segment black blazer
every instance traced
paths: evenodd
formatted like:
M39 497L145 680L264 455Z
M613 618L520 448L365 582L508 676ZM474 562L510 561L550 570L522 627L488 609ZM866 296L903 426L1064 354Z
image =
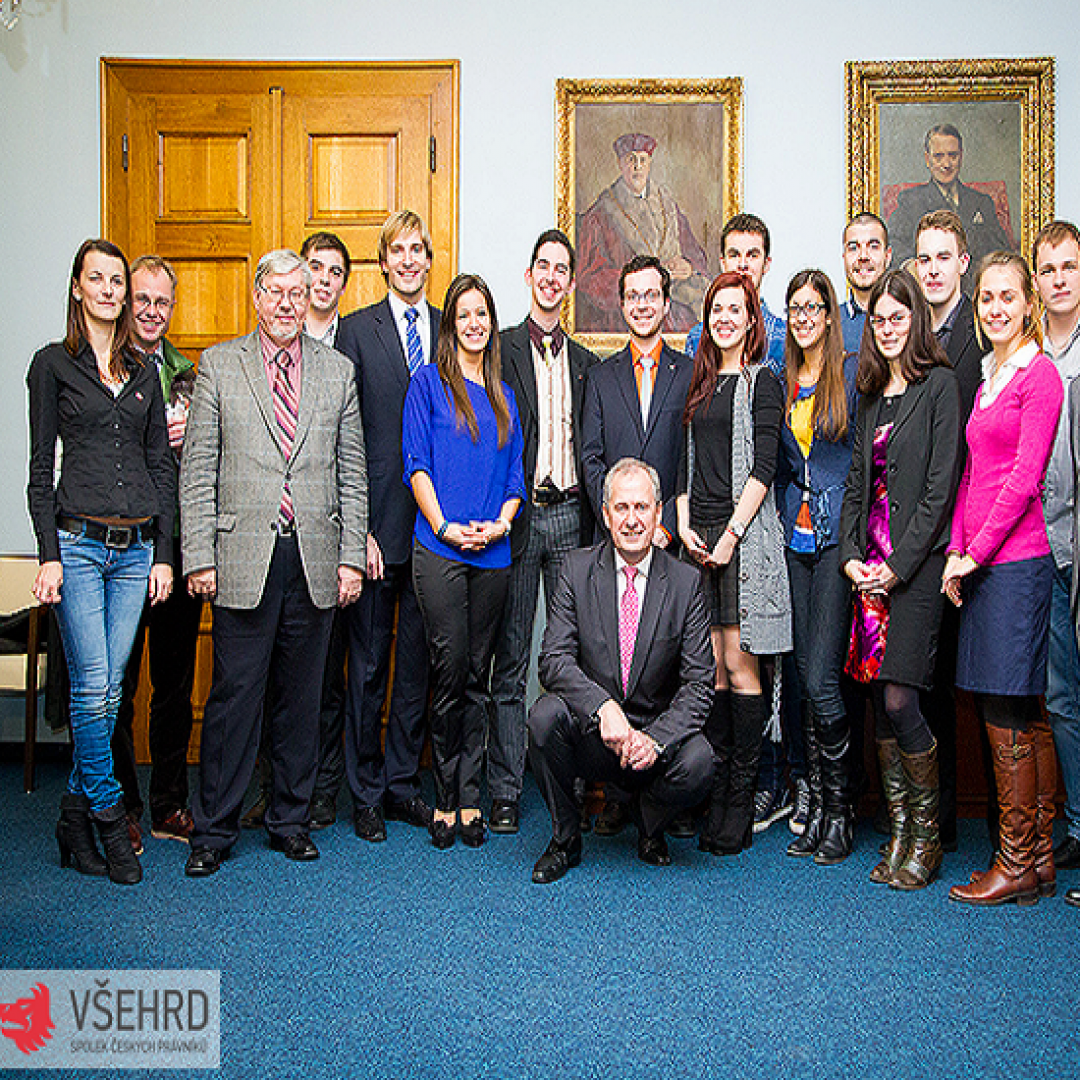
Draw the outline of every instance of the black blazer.
M962 293L955 320L947 343L946 354L959 382L960 404L961 449L966 448L963 433L973 408L978 388L982 380L982 356L988 351L980 346L976 335L972 302L967 295Z
M903 583L910 581L931 552L945 546L959 476L960 446L960 400L957 378L950 369L941 366L932 368L923 382L910 385L904 394L887 446L887 482L889 498L889 527L893 553L887 562ZM872 498L873 471L872 464L874 434L881 405L881 395L860 399L851 468L846 481L840 526L840 565L851 559L863 560L866 554L868 514Z
M500 339L503 381L514 391L524 438L523 462L526 490L531 494L535 485L538 437L538 395L533 355L527 322L501 332ZM600 359L567 336L567 344L571 392L571 433L576 470L583 493L585 489L581 450L582 444L581 428L587 373ZM518 558L527 543L532 503L527 497L514 520L511 535L512 558ZM581 501L581 525L579 544L584 547L592 542L594 523L590 501L585 496Z
M339 324L336 348L354 363L367 455L369 510L369 530L380 544L386 564L401 564L408 561L417 508L411 490L403 481L402 422L404 402L410 379L406 358L388 301L384 300L346 316ZM441 312L429 305L430 327L430 359L434 355Z
M654 548L626 694L621 683L615 555L610 540L592 548L573 551L563 561L558 585L548 611L548 619L539 657L539 677L546 691L559 695L584 728L588 726L599 707L611 698L622 706L630 722L667 748L702 730L711 704L715 667L698 570Z
M693 369L693 360L664 345L658 365L647 427L643 427L630 345L591 371L587 381L582 430L582 460L585 484L597 519L601 518L603 480L607 470L624 456L638 458L653 466L659 474L664 505L662 522L673 538L677 536L675 505L680 457L684 438L683 414Z

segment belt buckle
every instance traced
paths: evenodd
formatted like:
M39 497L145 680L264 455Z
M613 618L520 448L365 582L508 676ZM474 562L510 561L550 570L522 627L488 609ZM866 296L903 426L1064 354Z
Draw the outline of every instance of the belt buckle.
M105 546L115 550L126 550L131 546L134 529L130 526L106 525Z

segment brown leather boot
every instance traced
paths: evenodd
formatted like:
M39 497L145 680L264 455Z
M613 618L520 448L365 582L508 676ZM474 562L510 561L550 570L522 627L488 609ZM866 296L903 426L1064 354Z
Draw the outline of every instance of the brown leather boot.
M942 860L938 821L939 807L939 779L936 742L928 751L913 755L899 754L906 784L910 818L908 830L909 840L905 859L895 872L889 884L893 888L909 891L925 888L937 876Z
M1021 731L986 725L993 756L999 805L999 849L989 870L966 886L954 886L949 893L950 899L982 906L996 905L1012 901L1022 905L1035 903L1039 895L1039 880L1035 868L1038 809L1038 775L1034 730Z
M884 799L888 813L890 825L890 837L885 846L884 857L871 872L870 880L875 883L889 884L907 855L908 823L907 789L898 745L895 739L878 740L877 745Z
M1030 726L1034 735L1037 782L1036 794L1037 805L1036 838L1034 856L1040 896L1046 897L1056 895L1056 873L1053 855L1053 824L1056 813L1057 771L1056 753L1050 722L1040 714L1039 719Z

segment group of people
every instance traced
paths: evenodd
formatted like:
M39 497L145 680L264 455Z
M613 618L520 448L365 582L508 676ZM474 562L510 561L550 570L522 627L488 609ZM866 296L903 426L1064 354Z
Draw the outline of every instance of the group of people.
M913 265L893 269L886 224L862 213L844 229L845 303L822 270L800 270L786 288L786 320L769 311L759 293L770 264L770 233L759 217L739 213L722 230L720 264L683 353L669 346L672 276L657 255L634 255L616 283L629 343L603 362L568 336L559 319L574 284L575 248L558 229L538 237L525 275L531 310L521 325L500 332L491 289L474 273L455 277L439 311L425 299L434 248L422 219L408 210L390 216L378 240L386 299L340 317L351 259L340 238L325 232L260 259L252 291L258 330L204 352L192 390L188 363L165 341L177 280L163 259L126 260L108 241L86 241L73 264L66 338L36 354L29 375L32 440L29 499L42 564L34 592L56 608L70 674L74 765L56 831L63 863L128 884L140 879L137 781L121 766L123 678L141 622L148 624L151 665L151 830L189 843L188 876L215 874L248 821L266 826L272 848L299 862L319 857L311 832L334 821L339 788L348 780L357 836L382 843L390 819L426 829L436 849L517 831L527 756L553 820L553 839L533 869L534 882L553 883L581 861L585 782L606 784L598 834L637 824L639 858L655 866L672 861L665 835L698 835L701 850L724 857L750 847L759 815L763 748L778 742L806 799L788 853L832 866L852 853L865 704L873 718L889 834L870 880L908 891L931 883L956 835L956 687L972 692L992 765L994 862L949 895L968 904L1030 903L1055 891L1055 866L1080 866L1080 667L1071 605L1075 471L1070 403L1080 365L1080 230L1051 222L1034 241L1032 264L1004 249L984 256L965 295L970 256L961 218L940 208L917 222ZM198 790L190 805L177 748L189 738L194 645L201 599L213 600L214 674L203 720ZM526 716L526 682L541 579L547 617L538 670L543 693ZM1068 835L1054 850L1056 759L1064 770ZM436 805L421 798L418 761L429 731ZM244 816L244 797L261 757L266 792ZM480 807L485 770L491 810Z

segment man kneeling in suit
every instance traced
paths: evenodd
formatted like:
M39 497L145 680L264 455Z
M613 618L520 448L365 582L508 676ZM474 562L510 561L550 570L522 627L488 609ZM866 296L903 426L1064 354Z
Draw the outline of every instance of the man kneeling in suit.
M605 478L602 511L611 539L596 547L568 553L550 609L539 660L540 681L548 692L533 705L528 720L532 768L553 820L553 839L533 870L533 881L543 884L558 880L581 859L580 811L574 795L575 779L614 781L637 796L638 856L652 866L671 864L663 830L673 816L703 800L709 793L713 768L712 750L702 733L714 685L714 663L698 571L652 546L662 510L660 481L653 467L626 457L615 464Z

